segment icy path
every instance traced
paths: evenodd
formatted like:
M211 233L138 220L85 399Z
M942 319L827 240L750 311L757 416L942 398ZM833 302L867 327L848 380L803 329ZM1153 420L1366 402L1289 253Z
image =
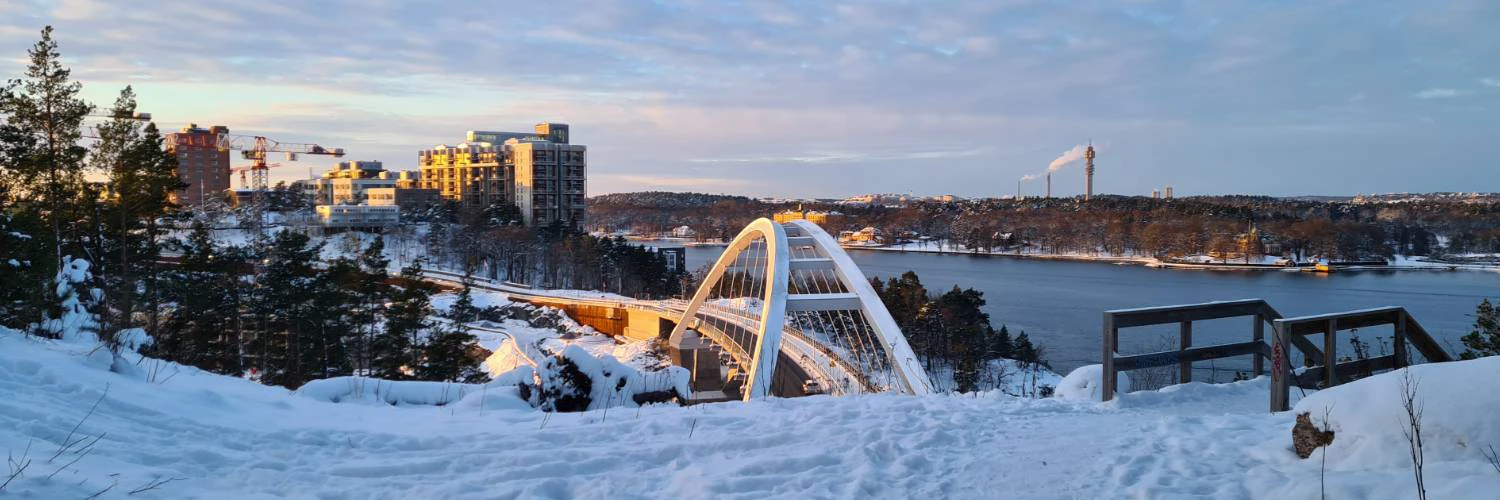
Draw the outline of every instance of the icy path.
M1221 386L1190 385L1173 392L1132 395L1113 405L1002 397L820 397L760 402L553 415L461 404L448 408L405 408L323 403L234 379L187 371L159 384L106 371L99 357L86 358L84 348L39 343L0 333L0 448L19 454L31 440L32 469L6 491L36 498L82 498L118 482L103 498L125 498L127 492L160 477L184 478L131 498L882 498L1165 498L1202 496L1220 498L1317 498L1317 462L1296 460L1288 448L1290 417L1265 415L1265 387L1261 381ZM45 463L108 384L108 395L78 432L105 435L91 453L49 480L45 478L73 456ZM1330 490L1330 497L1407 497L1410 490L1372 491L1347 482ZM1398 468L1385 474L1394 485L1411 479Z

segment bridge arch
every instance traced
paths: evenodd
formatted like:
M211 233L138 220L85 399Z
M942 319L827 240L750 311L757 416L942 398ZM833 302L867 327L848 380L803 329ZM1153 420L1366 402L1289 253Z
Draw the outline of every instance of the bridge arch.
M771 395L779 357L785 355L834 393L883 392L927 394L932 392L930 381L902 333L867 279L834 239L816 225L804 220L779 223L763 218L752 222L734 238L712 267L672 331L671 340L676 345L690 328L717 344L741 366L748 365L743 396L746 401Z

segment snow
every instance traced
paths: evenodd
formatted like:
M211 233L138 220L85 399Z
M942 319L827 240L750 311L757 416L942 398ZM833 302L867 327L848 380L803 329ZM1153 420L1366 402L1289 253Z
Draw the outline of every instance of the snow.
M1103 392L1103 367L1099 364L1092 364L1079 367L1071 372L1059 382L1054 393L1056 398L1081 401L1101 401ZM1114 394L1129 393L1131 388L1130 381L1126 373L1120 371L1117 375L1117 387Z
M1417 365L1409 368L1413 382L1417 388L1417 402L1424 410L1421 419L1425 458L1429 461L1483 460L1482 451L1491 446L1500 451L1500 421L1494 414L1500 407L1500 391L1491 385L1500 379L1500 356L1456 363ZM1402 400L1403 373L1391 371L1309 395L1293 408L1294 414L1309 413L1314 424L1326 429L1324 411L1335 433L1334 443L1328 449L1330 466L1359 468L1380 467L1399 468L1409 464L1408 443L1403 433L1407 419Z
M423 381L391 381L361 377L351 377L347 376L311 381L299 388L294 394L316 400L333 403L345 403L382 404L394 406L442 406L456 403L469 396L484 393L489 397L512 400L516 409L530 409L529 405L518 397L514 381L507 380L508 384L467 384Z
M522 406L498 385L465 390L458 401L444 406L400 405L373 401L332 403L302 394L181 367L171 379L154 381L141 373L111 373L107 358L78 343L40 340L0 330L0 449L34 462L4 493L21 498L84 498L114 484L101 498L1181 498L1319 498L1319 460L1298 460L1289 447L1293 413L1266 414L1268 379L1214 385L1195 383L1124 395L1112 402L1014 398L995 391L976 395L812 397L678 407L668 406L547 414ZM1425 435L1430 436L1426 480L1431 498L1493 498L1500 476L1475 455L1481 440L1496 438L1494 381L1500 370L1500 358L1417 367L1426 406ZM1390 416L1391 381L1376 377L1311 395L1296 406L1305 410L1331 403L1339 433L1328 456L1327 498L1412 498L1414 488L1404 449L1380 423ZM87 452L49 460L76 426L74 438L104 436ZM154 480L179 478L158 490L126 495ZM327 390L365 398L376 391L338 389L336 380Z

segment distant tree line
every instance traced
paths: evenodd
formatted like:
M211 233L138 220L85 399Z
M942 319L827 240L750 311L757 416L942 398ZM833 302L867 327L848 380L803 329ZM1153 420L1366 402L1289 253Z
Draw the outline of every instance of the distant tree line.
M1449 199L1392 203L1362 203L1249 196L1188 197L1169 200L1104 195L1087 202L1074 198L989 199L915 202L903 207L849 205L826 202L801 204L807 209L842 212L846 217L824 228L833 233L873 226L892 239L926 237L984 252L1016 250L1022 247L1041 252L1158 256L1165 257L1207 254L1271 253L1302 257L1318 256L1343 260L1388 257L1395 254L1435 256L1441 254L1500 253L1500 203ZM651 193L617 194L591 200L590 221L603 229L630 229L645 233L663 232L686 224L703 239L728 238L751 220L799 205L792 203L765 203L745 198L687 193ZM1253 226L1265 238L1245 247L1239 238Z

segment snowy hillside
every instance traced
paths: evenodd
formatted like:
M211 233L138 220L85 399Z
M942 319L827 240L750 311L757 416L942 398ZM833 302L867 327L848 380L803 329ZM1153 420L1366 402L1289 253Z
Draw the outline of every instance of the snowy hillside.
M4 492L30 498L83 498L110 487L101 498L121 498L156 481L172 481L129 498L996 498L1319 498L1318 460L1298 460L1290 449L1291 413L1267 415L1265 379L1226 385L1193 384L1126 396L1114 403L1019 399L1001 395L816 397L760 402L544 414L500 393L468 393L456 403L443 407L334 404L237 379L188 370L151 382L152 360L141 361L135 373L111 373L108 355L78 344L33 340L8 331L0 334L0 447L30 465ZM1365 448L1357 430L1348 430L1348 447L1336 440L1328 465L1328 498L1411 498L1414 491L1402 448ZM1427 484L1432 498L1483 498L1500 489L1500 475L1474 453L1458 453L1445 441L1427 459ZM1424 384L1461 386L1500 375L1500 358L1421 368ZM1319 394L1319 399L1357 407L1340 396L1363 397L1388 375ZM1469 391L1470 406L1495 409L1494 391ZM1437 423L1450 399L1435 396L1425 411ZM56 456L64 442L79 442Z

